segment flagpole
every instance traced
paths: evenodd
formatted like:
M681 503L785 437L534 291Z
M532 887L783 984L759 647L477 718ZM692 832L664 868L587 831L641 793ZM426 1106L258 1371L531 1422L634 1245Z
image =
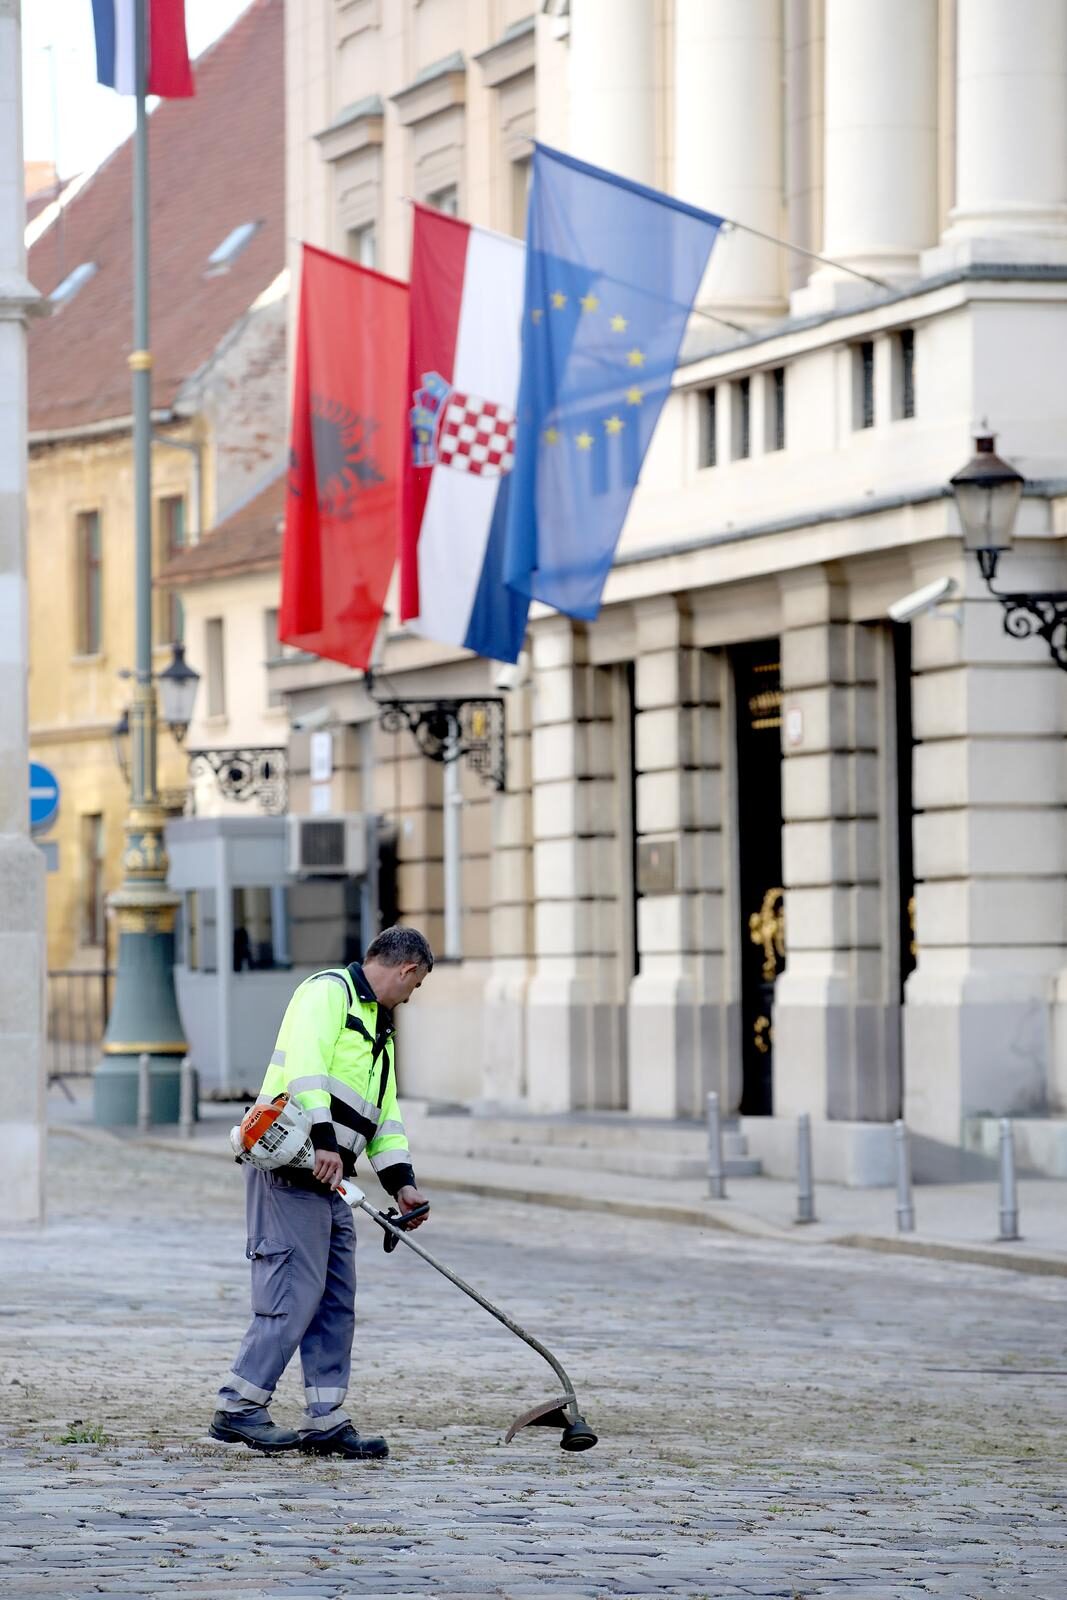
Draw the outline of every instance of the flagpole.
M109 897L109 907L119 931L119 954L114 999L103 1044L103 1058L94 1072L94 1121L103 1127L137 1123L139 1058L149 1056L150 1116L153 1122L179 1121L180 1063L187 1050L174 988L174 931L178 899L167 887L168 860L164 840L165 817L159 802L157 771L158 711L152 668L152 549L150 285L149 268L149 181L147 107L147 0L134 0L134 36L136 85L133 193L133 349L130 355L133 416L136 640L134 686L129 712L131 773L122 887Z

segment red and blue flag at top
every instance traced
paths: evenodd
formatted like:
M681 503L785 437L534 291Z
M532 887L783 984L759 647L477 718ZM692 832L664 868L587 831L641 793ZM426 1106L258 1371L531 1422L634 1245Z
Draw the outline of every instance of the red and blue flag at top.
M164 98L182 98L194 96L195 90L186 37L185 0L92 0L98 81L122 94L135 94L137 90L135 51L135 20L138 5L144 8L146 49L146 93Z

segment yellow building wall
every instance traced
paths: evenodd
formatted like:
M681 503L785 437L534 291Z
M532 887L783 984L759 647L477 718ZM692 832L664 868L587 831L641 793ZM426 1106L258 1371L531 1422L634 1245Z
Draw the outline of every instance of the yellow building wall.
M105 893L119 886L127 790L113 753L112 730L130 699L130 685L118 672L133 667L135 652L135 561L132 445L128 434L105 439L31 446L28 482L28 565L30 624L30 754L55 772L61 791L59 818L43 837L58 845L58 870L47 876L48 968L102 966L104 950L87 942L85 908L90 873L83 846L83 817L102 816ZM79 512L99 510L101 521L101 649L95 656L78 655L78 560L75 523ZM157 446L153 451L153 503L169 495L185 495L188 513L191 484L190 454ZM185 790L186 759L167 730L159 737L159 782L162 790ZM154 652L157 672L171 657L166 646Z

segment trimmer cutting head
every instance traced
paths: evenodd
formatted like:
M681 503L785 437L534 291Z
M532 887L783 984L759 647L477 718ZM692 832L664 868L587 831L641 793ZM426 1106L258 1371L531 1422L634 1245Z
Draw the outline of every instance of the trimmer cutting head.
M510 1426L505 1436L505 1443L509 1443L519 1431L528 1426L559 1427L562 1431L560 1448L567 1451L581 1451L594 1447L598 1442L598 1437L576 1409L575 1398L573 1394L547 1401L516 1418Z

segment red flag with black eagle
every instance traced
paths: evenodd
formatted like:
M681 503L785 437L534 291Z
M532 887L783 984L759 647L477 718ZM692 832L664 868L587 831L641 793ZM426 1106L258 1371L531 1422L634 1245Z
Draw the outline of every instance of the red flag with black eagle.
M407 437L408 285L304 244L295 367L278 636L284 642L323 657L365 669L370 661L396 554L404 451Z

